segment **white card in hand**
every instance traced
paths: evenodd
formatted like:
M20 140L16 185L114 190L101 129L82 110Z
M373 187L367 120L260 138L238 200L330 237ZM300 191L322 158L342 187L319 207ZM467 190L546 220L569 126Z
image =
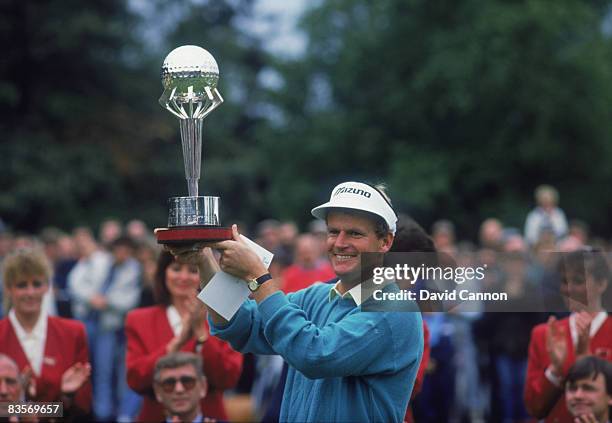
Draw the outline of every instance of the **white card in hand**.
M223 271L218 271L212 278L203 290L199 293L198 298L225 319L229 321L234 315L251 293L244 281ZM255 252L262 261L267 269L275 255L246 237L240 234L242 240Z

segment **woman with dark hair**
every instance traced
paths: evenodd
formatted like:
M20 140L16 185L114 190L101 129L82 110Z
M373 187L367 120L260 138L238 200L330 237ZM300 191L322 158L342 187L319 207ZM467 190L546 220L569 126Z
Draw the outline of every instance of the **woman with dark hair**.
M389 252L394 254L386 254L384 264L388 267L392 267L397 264L405 264L413 266L418 266L422 263L430 266L434 266L438 264L437 252L433 241L419 224L410 217L400 213L398 216L397 228L393 244ZM404 419L404 421L410 423L414 421L413 412L413 401L422 389L426 371L429 364L431 351L429 338L430 338L428 327L424 316L423 321L424 349L409 403ZM398 281L398 285L403 289L411 289L412 287L409 281ZM423 312L423 305L427 311L432 306L420 303L419 306ZM422 284L423 280L417 283Z
M610 270L603 252L586 247L580 250L560 255L557 268L560 278L560 290L565 303L571 313L569 317L558 321L554 316L550 316L547 323L539 324L532 330L529 348L527 379L524 394L525 402L530 415L548 422L559 421L572 421L563 397L563 384L570 368L582 355L594 355L612 362L612 320L605 309L608 288L612 278Z
M126 322L127 350L127 377L129 386L144 396L144 402L138 420L143 421L164 421L163 408L155 399L153 388L153 379L154 367L157 360L168 353L179 351L189 351L201 354L203 361L203 370L209 384L208 394L201 402L202 414L221 420L228 420L223 403L223 390L235 387L241 372L243 357L225 342L215 337L209 337L209 330L202 303L196 298L201 279L200 269L194 264L188 264L176 261L170 253L163 251L159 257L154 282L154 294L157 305L134 310L128 314Z

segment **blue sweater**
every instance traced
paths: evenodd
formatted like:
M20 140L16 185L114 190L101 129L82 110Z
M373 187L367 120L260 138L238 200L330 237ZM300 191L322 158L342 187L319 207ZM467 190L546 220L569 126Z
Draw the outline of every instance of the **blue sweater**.
M259 303L247 299L227 326L216 326L210 321L211 333L230 342L237 351L259 354L279 354L288 362L289 367L280 415L281 422L402 422L414 383L423 350L423 336L420 312L362 312L351 298L336 297L329 302L330 284L317 284L287 296L278 291Z

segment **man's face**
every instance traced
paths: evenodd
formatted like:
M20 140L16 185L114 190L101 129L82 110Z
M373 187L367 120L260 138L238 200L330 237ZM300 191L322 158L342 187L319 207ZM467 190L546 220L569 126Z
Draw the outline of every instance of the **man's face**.
M12 402L19 401L22 393L22 388L20 383L18 370L14 364L0 358L0 402Z
M331 263L336 275L340 277L351 275L353 278L361 274L361 253L368 252L386 252L390 249L393 239L392 235L389 234L381 239L376 235L374 221L366 217L342 212L330 211L327 217L327 225L328 229L327 242L327 248Z
M606 388L604 375L600 373L594 379L590 376L586 378L577 380L575 383L566 385L565 394L567 406L571 414L575 417L592 414L598 422L608 420L608 408L612 403L612 397L607 393Z
M160 381L155 383L154 388L157 400L163 405L168 414L181 416L199 412L200 400L206 396L206 381L198 379L196 371L192 365L185 365L171 369L163 369L160 373Z

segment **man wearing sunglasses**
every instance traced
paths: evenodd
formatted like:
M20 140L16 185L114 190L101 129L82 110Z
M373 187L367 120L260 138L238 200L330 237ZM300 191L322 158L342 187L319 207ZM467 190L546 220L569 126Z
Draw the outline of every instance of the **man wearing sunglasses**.
M164 356L157 361L154 372L154 390L157 401L163 405L167 417L165 422L191 422L196 423L213 422L216 420L203 417L200 407L200 400L206 396L207 390L207 381L202 372L202 360L200 356L192 353L184 352L176 352Z

